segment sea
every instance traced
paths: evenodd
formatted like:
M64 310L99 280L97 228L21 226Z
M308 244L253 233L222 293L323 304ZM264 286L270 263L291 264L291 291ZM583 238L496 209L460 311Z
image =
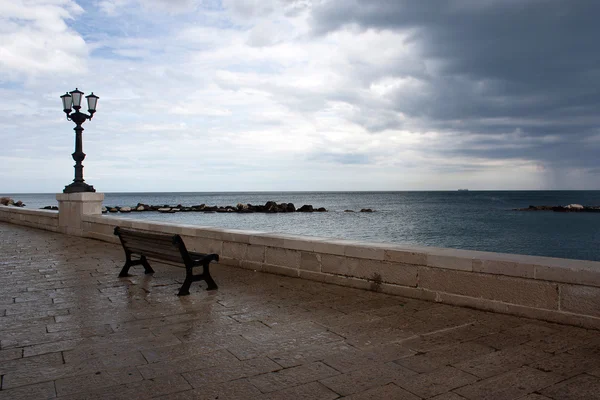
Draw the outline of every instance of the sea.
M600 191L396 191L392 192L231 192L209 193L200 192L168 193L105 193L104 206L134 206L138 203L155 205L188 206L203 204L223 206L241 203L257 205L269 201L293 203L297 208L305 204L326 208L329 212L264 214L182 212L171 214L163 214L156 212L143 212L115 215L119 217L226 228L411 245L463 249L600 261L600 213L561 213L549 211L526 212L513 210L531 205L558 205L579 204L600 207ZM57 204L54 194L5 194L33 209ZM357 212L364 208L374 209L372 213Z

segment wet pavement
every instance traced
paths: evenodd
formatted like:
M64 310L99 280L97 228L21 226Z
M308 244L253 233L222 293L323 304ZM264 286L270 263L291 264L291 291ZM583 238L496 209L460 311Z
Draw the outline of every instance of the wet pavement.
M133 277L117 278L125 257L120 246L0 222L0 399L148 399L423 399L600 399L600 333L596 331L432 303L216 265L211 270L220 290L209 292L195 282L188 297L175 296L185 276L182 269L152 262L156 274L145 277L140 266L132 268Z

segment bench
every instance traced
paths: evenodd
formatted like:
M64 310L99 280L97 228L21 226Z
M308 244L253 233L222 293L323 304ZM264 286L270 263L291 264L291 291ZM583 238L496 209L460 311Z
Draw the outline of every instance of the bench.
M209 266L210 262L219 260L218 254L205 254L188 251L180 235L174 235L144 232L116 227L114 233L120 240L126 255L126 261L118 277L129 276L128 272L130 267L137 265L143 265L146 274L155 273L148 262L147 257L161 261L183 265L186 270L185 280L179 291L178 296L189 295L189 289L192 282L204 280L208 286L207 290L214 290L219 288L210 275ZM193 267L203 266L203 273L193 275ZM139 259L132 259L132 255L138 255Z

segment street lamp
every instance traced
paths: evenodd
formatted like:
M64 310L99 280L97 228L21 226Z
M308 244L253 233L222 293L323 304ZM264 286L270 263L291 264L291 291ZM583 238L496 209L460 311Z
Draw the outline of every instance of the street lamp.
M83 93L76 88L75 90L60 96L63 104L63 111L67 114L67 119L72 121L77 125L74 129L76 133L75 144L75 151L72 155L75 162L75 177L72 183L64 188L63 193L92 192L96 192L92 185L85 184L83 177L83 167L82 162L85 158L85 154L82 150L82 134L83 130L82 125L87 119L91 120L96 110L97 100L100 98L92 93L86 97L88 105L88 109L89 115L79 111L81 107L81 102ZM73 113L71 107L75 110Z

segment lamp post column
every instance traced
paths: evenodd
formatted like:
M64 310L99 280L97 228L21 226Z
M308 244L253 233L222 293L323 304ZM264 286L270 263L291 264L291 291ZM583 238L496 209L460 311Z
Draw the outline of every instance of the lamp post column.
M83 167L82 162L85 158L86 154L82 151L82 133L84 129L81 124L87 120L87 116L77 111L71 115L70 118L76 124L75 131L75 151L72 155L73 160L76 162L75 167L75 177L72 184L68 185L65 189L64 193L81 192L95 192L95 190L92 186L85 183L83 177Z
M83 176L83 167L82 162L85 158L85 154L82 150L82 131L84 130L81 125L77 125L74 129L76 133L75 138L76 143L75 144L75 152L71 154L73 158L76 163L75 168L75 177L74 182L80 183L84 183Z

